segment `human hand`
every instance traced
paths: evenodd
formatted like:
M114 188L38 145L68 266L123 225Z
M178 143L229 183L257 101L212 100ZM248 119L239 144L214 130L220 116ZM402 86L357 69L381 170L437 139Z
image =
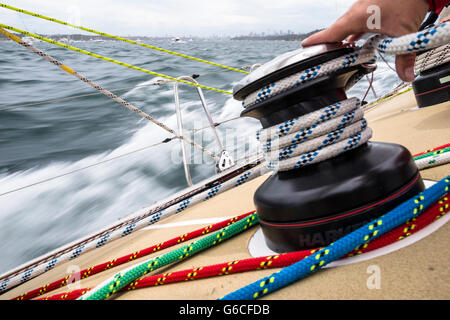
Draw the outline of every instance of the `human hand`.
M306 47L322 43L339 42L346 40L350 42L356 41L362 37L365 33L377 33L393 37L400 36L411 33L417 32L427 13L429 8L427 0L358 0L349 10L327 29L314 34L302 42L302 46ZM396 70L399 77L404 81L410 82L414 80L414 65L416 56L415 52L410 54L396 56ZM379 6L380 20L379 28L375 28L367 22L371 15L369 6Z

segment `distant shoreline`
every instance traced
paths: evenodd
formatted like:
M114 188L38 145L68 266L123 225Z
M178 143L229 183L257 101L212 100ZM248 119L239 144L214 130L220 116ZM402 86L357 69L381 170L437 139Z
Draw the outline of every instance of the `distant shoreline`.
M234 40L275 40L296 41L301 41L305 39L311 35L321 30L319 29L320 30L316 30L306 33L297 33L279 34L271 35L257 34L253 34L241 36L232 37L229 39Z
M185 40L193 39L194 40L236 40L265 41L279 40L290 41L300 41L320 30L315 30L307 33L294 33L265 35L266 34L254 34L225 37L214 36L210 37L194 37L196 36L179 37L180 39ZM75 34L57 34L55 35L40 35L42 36L57 41L97 41L101 40L104 41L115 41L117 40L102 36ZM172 40L174 37L169 36L154 37L144 36L122 36L125 38L136 41ZM5 41L10 40L1 34L0 35L0 41ZM20 37L22 36L20 34L12 33Z

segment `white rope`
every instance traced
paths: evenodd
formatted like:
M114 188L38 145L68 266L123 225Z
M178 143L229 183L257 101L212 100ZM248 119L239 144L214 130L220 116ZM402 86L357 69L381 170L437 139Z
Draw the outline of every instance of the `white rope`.
M420 159L416 160L416 164L419 169L420 170L429 168L445 164L450 163L450 152L445 152L447 153L438 154L433 156Z
M362 145L370 139L372 135L371 129L367 127L367 121L363 118L364 112L358 99L352 98L326 107L306 115L260 131L259 137L269 168L284 171L295 169L331 158Z
M422 73L422 72L433 68L446 63L450 61L450 44L448 44L431 50L418 56L416 60L414 70L415 68L415 73Z
M438 47L446 44L450 42L450 23L442 23L440 25L428 28L422 31L395 38L388 38L380 39L380 36L375 36L374 38L378 37L378 39L374 39L378 51L392 55L399 55L414 52L418 52Z
M327 134L325 140L323 136L318 136L318 137L300 144L301 148L297 148L299 144L291 144L284 147L279 147L279 153L271 152L272 156L269 158L271 161L276 160L282 160L287 159L300 154L315 150L319 148L324 147L331 144L353 136L365 129L367 126L367 121L364 119L354 122L347 127L344 126L341 128L334 130Z
M291 170L329 159L366 143L372 137L372 130L367 125L362 108L358 99L353 98L342 101L319 110L260 131L257 134L269 168L281 171ZM296 73L290 76L272 83L250 94L244 98L243 105L246 108L317 78L334 73L339 70L359 65L375 63L376 59L376 49L381 54L389 54L396 55L427 50L439 47L421 56L416 64L421 68L427 68L448 62L448 56L450 37L450 24L444 23L435 27L431 27L420 32L395 38L388 38L378 35L369 38L363 46L352 53L344 55L327 62Z

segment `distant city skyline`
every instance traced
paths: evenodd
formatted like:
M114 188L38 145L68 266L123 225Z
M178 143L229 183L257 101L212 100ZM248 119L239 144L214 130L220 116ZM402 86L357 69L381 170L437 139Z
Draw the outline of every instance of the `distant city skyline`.
M304 33L316 29L326 28L348 9L357 0L282 0L276 1L258 0L192 0L188 2L181 0L129 0L125 1L113 0L73 0L69 1L59 0L2 0L0 2L16 7L45 15L75 24L118 35L146 36L155 37L175 36L184 37L192 36L201 37L209 37L213 36L226 37L258 33L273 34L281 32ZM43 34L89 34L82 31L2 8L0 8L0 21L5 24L11 25L31 32Z

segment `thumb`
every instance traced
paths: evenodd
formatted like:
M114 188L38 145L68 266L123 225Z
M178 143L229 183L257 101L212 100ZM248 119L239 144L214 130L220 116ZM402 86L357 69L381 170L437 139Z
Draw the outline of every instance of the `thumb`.
M415 76L414 71L414 66L416 57L416 53L409 53L411 54L400 55L396 56L396 69L397 73L400 78L401 79L406 82L410 82L414 81Z

